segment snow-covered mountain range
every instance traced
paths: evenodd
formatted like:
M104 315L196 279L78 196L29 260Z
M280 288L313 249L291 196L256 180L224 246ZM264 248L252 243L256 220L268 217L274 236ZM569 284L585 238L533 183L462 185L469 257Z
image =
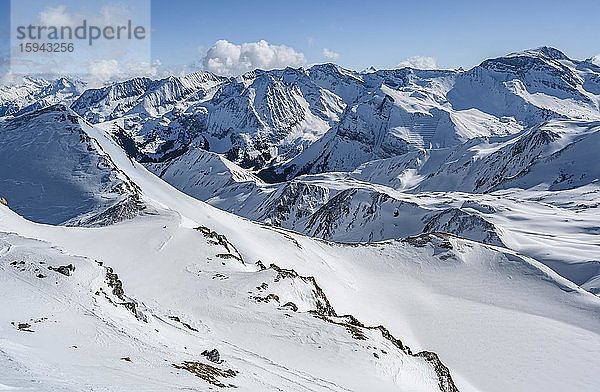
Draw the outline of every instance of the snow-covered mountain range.
M0 312L0 390L198 390L234 388L252 391L384 391L391 390L448 391L595 390L599 382L600 322L600 165L594 153L600 148L600 66L571 59L555 48L543 47L487 60L468 71L400 69L356 72L331 64L268 71L256 70L231 79L203 71L162 79L136 78L87 89L85 82L65 77L54 80L28 78L0 90L0 292L5 300Z

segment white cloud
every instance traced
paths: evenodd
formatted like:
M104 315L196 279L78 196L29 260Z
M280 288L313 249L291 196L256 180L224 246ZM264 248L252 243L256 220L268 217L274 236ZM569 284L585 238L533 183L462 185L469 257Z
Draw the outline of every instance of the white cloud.
M331 60L336 60L338 59L340 55L336 52L327 48L324 48L323 51L323 55L326 59Z
M107 59L105 60L96 60L90 63L88 69L87 76L89 83L93 86L100 85L107 81L111 81L143 76L150 77L163 77L166 75L162 71L162 65L159 60L155 60L151 63L136 61L137 60L119 61L115 59Z
M45 7L39 14L39 20L41 25L52 26L68 26L75 27L80 25L84 19L87 20L88 25L96 25L100 26L109 25L125 25L129 20L134 18L134 11L129 7L125 5L114 5L110 4L102 6L99 10L93 9L89 9L84 13L73 13L68 11L66 5L61 5L54 7ZM138 14L137 19L141 18Z
M108 60L103 60L95 61L90 64L89 73L93 78L103 79L107 80L120 73L121 73L121 68L118 61L115 59L110 59Z
M110 25L127 25L128 20L135 19L139 20L140 16L135 14L134 10L128 6L124 4L107 4L102 7L99 14L96 19L99 20L95 23L99 24Z
M39 15L39 19L42 25L53 26L74 26L80 18L66 11L66 6L61 5L56 7L48 7L41 11Z
M398 68L402 68L407 67L419 69L436 69L437 67L435 58L427 56L413 56L402 61L398 64Z
M257 42L243 43L239 45L223 40L219 40L209 48L203 59L203 65L207 70L220 75L235 76L258 68L268 70L268 69L283 68L289 66L296 67L304 65L306 61L304 54L284 45L273 45L264 40L261 40Z
M81 74L86 75L95 80L110 80L131 75L150 75L156 72L156 66L151 63L150 40L111 39L100 38L93 41L93 46L87 43L92 41L74 42L75 52L52 55L37 56L31 59L29 64L23 64L22 59L17 56L11 56L11 67L15 73L24 74ZM81 6L76 9L64 5L54 6L39 5L41 10L33 14L37 16L39 25L59 27L68 26L74 29L81 26L85 20L87 25L102 28L106 26L125 26L131 19L135 26L145 27L147 36L150 34L150 10L141 3L137 5L108 4L104 5L92 2L82 2Z

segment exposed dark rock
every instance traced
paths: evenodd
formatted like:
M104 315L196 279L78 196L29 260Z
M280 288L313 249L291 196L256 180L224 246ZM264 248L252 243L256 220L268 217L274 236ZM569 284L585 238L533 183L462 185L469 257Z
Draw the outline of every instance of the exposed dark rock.
M190 330L196 332L199 330L193 327L189 324L183 321L182 322L178 316L168 316L168 318L172 320L180 323L185 327Z
M313 276L300 276L296 271L281 268L272 263L269 268L273 269L278 273L274 280L276 282L282 279L298 278L310 283L314 287L314 291L317 299L316 309L308 311L316 317L330 323L344 327L353 338L359 340L367 340L371 339L364 332L368 330L376 330L380 332L383 338L389 341L399 350L408 355L416 357L421 357L428 362L432 364L438 378L438 385L441 392L458 392L448 369L439 359L435 353L427 351L414 354L411 349L393 336L388 329L381 325L377 326L366 326L352 315L348 315L338 316L335 310L330 303L322 289L318 286ZM402 240L417 246L425 246L433 240L430 234L421 234L421 235ZM452 246L448 239L449 235L442 233L435 233L435 238L437 246L441 248L451 250ZM296 307L294 303L288 302L283 307ZM373 353L375 358L379 358L378 353ZM387 354L385 350L381 350L382 353ZM277 295L271 294L267 297Z
M124 300L124 293L122 281L119 279L118 274L114 273L112 267L106 267L106 281L109 287L113 289L112 291L114 295L121 300Z
M438 377L438 386L442 392L459 392L456 386L454 383L449 370L440 360L437 354L433 352L427 351L423 351L413 355L416 357L423 357L427 361L433 364L436 373Z
M35 332L29 328L31 328L31 324L26 322L21 322L17 323L13 322L11 324L15 326L18 330L28 332Z
M112 288L112 292L119 300L124 301L119 304L123 306L127 309L140 321L147 322L147 317L142 312L137 309L137 302L134 300L126 296L123 288L123 284L116 273L115 274L111 267L105 266L106 274L105 280L108 286ZM105 293L105 297L111 302L110 298Z
M68 222L66 226L75 226L98 227L107 226L126 220L133 218L146 208L145 204L141 201L140 195L137 193L129 195L123 200L115 204L103 211L89 218L72 222Z
M370 340L364 332L368 330L376 330L380 332L383 338L392 343L397 349L410 356L421 357L432 364L438 378L438 385L441 392L458 392L448 369L439 359L435 353L427 351L414 354L411 349L393 336L388 329L381 325L377 326L366 326L352 315L338 316L325 294L312 276L301 276L295 270L281 268L272 263L269 268L277 272L274 282L284 279L300 279L311 284L316 298L316 309L308 311L316 317L330 323L344 327L353 338L359 340ZM402 240L418 246L422 247L434 241L440 249L452 250L452 245L448 238L453 236L443 233L423 234ZM254 297L254 299L267 302L271 299L280 300L276 294L270 294L266 297ZM288 307L297 312L297 306L291 302L287 302L283 307ZM373 353L375 358L379 358L378 353ZM381 353L388 354L383 349Z
M291 309L292 311L297 312L298 310L298 308L296 304L292 302L287 302L287 303L282 306L282 307Z
M183 369L202 379L212 385L222 388L231 387L236 387L231 384L226 385L218 379L221 378L228 378L235 377L239 372L229 369L224 370L205 363L190 361L185 361L181 365L173 364L171 365L178 369Z
M331 316L336 316L335 310L334 310L322 289L320 288L313 276L301 276L296 273L296 271L292 270L283 269L274 264L270 264L270 268L274 270L278 273L274 280L276 282L282 279L293 278L298 278L312 285L316 301L316 312L320 314Z
M408 355L415 357L420 357L431 363L435 371L438 378L438 385L441 392L459 392L454 383L449 370L441 361L435 353L428 351L424 351L414 354L411 349L393 336L388 329L381 325L376 327L366 326L359 321L352 315L347 315L336 317L329 317L321 315L315 315L328 322L339 325L344 326L351 335L356 339L363 340L368 340L363 330L378 330L386 340L390 341L396 348ZM379 358L378 354L372 353L377 358ZM385 350L381 350L383 354L387 354Z
M214 256L224 259L236 259L241 261L241 259L237 256L233 254L217 254Z
M258 302L263 302L267 303L273 300L277 302L279 302L279 296L275 294L271 293L264 297L257 296L251 297Z
M66 276L70 276L75 270L75 268L72 264L68 264L70 265L56 267L48 266L48 269L57 272Z
M445 210L431 218L426 224L422 233L437 232L447 232L461 237L488 244L499 246L504 246L504 244L499 236L495 226L480 216L458 209L452 209Z
M219 350L215 349L211 349L213 350L205 350L200 354L204 356L208 359L208 360L214 363L221 363Z
M226 249L227 253L221 253L215 256L225 259L235 259L243 263L244 263L243 259L241 255L233 245L227 239L224 235L215 232L208 228L209 227L200 226L194 229L203 234L205 238L209 238L208 242L214 245L220 245Z
M258 260L255 264L259 267L261 271L265 270L266 268L264 264L263 264L261 260Z
M405 242L415 247L424 247L428 244L430 243L430 239L429 234L431 233L426 233L415 236L412 236L402 239L402 242Z

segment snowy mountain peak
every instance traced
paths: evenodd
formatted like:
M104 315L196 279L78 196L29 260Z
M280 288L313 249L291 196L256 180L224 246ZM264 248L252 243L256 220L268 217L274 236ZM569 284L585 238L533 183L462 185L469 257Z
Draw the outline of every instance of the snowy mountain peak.
M44 108L61 102L66 104L75 99L85 88L86 84L81 81L64 77L52 80L48 80L41 78L36 78L25 76L18 82L8 85L0 86L0 117L7 116L13 116L22 114Z
M572 62L573 60L569 59L563 52L558 49L552 47L546 46L542 46L534 49L530 49L520 52L515 52L506 56L509 57L530 56L533 57L543 57L547 59L555 60L568 61Z

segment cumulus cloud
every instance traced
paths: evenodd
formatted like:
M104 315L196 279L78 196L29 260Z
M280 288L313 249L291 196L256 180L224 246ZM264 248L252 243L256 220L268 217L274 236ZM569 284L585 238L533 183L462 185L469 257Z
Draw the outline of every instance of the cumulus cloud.
M402 61L398 64L398 68L402 68L407 67L418 69L436 69L437 67L435 58L427 56L414 56L406 59Z
M284 45L273 45L264 40L253 42L238 44L231 43L226 40L219 40L209 48L204 57L202 62L205 69L219 75L234 76L256 69L267 69L283 68L288 66L297 67L306 64L306 60L304 54Z
M327 48L324 48L323 51L323 55L326 59L331 60L336 60L338 59L340 55L336 52Z

